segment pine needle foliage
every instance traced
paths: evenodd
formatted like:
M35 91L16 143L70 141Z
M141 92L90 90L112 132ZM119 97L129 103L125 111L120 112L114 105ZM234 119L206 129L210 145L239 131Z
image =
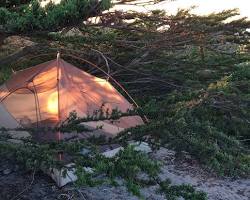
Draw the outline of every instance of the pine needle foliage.
M94 16L104 10L108 9L111 5L110 0L103 0L99 2L94 0L61 0L60 4L56 5L52 3L47 4L45 7L41 7L39 0L34 0L30 1L20 1L9 3L10 2L2 3L0 4L0 25L2 25L5 31L10 32L21 32L36 31L57 30L66 26L76 26L89 17ZM5 7L1 4L6 4Z

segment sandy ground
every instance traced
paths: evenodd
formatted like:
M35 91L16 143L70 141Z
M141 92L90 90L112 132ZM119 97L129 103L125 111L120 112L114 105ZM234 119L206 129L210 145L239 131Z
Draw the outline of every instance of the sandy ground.
M202 170L198 163L192 159L188 155L184 158L180 160L175 159L175 152L163 148L150 155L154 158L163 162L162 171L160 176L163 180L169 178L173 184L180 184L184 183L193 185L197 190L201 190L207 193L209 199L214 200L250 200L250 179L240 179L234 180L227 178L219 178ZM25 200L56 200L54 199L63 200L77 199L90 200L137 200L139 198L129 193L121 180L119 182L121 186L116 187L106 184L95 187L84 187L76 189L70 184L60 189L56 187L52 180L47 176L39 172L35 176L32 186L26 190L23 194L19 195L16 199ZM0 165L0 200L9 200L16 196L19 193L29 186L32 180L32 173L27 173L1 160ZM149 186L141 189L141 193L146 200L165 200L164 195L157 193L157 186ZM10 173L6 173L6 169L10 169Z
M213 174L210 174L202 169L197 162L192 159L187 154L186 159L179 161L175 161L175 153L164 148L162 148L154 154L155 158L162 161L164 164L162 170L161 177L162 179L167 178L171 180L173 184L190 184L194 186L198 190L204 191L208 195L208 199L213 200L250 200L250 179L239 179L221 178L217 177Z

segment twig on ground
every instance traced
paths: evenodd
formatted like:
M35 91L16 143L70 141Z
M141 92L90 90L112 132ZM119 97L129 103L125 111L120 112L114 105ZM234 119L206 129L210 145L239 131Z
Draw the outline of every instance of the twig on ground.
M14 200L18 198L25 192L30 189L30 188L32 185L34 181L35 174L36 170L34 170L32 174L32 178L31 182L28 187L27 187L22 191L12 198L11 200Z

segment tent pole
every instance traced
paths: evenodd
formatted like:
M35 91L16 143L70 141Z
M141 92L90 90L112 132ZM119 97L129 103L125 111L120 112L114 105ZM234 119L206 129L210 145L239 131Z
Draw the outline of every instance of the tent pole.
M58 102L58 115L59 125L60 123L60 119L61 121L60 116L60 96L59 92L60 88L59 83L60 79L59 81L60 77L60 73L59 75L60 71L60 66L59 61L60 57L60 53L58 50L57 57L57 90L58 96L57 94Z
M58 50L57 57L57 89L58 97L57 95L58 101L57 100L58 104L58 119L59 123L57 124L61 125L61 121L60 108L60 92L59 94L60 90L59 91L60 87L60 65L59 61L60 57L60 53ZM63 159L63 153L64 152L60 151L58 153L58 158L61 162ZM61 134L60 130L57 132L58 136L58 142L62 141L61 140Z
M60 90L59 92L60 86L60 79L59 81L60 77L60 73L59 75L60 71L60 65L59 61L60 57L60 53L58 50L57 57L57 92L58 96L57 94L58 101L57 99L58 105L58 122L59 126L61 122L60 109L60 92L59 94ZM61 139L61 134L59 130L58 135L58 141L62 140Z

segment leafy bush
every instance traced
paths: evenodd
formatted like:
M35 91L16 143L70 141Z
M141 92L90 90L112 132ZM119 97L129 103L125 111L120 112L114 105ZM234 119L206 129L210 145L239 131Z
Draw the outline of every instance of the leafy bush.
M237 67L236 71L232 74L232 76L231 80L234 81L240 81L244 80L249 81L250 79L250 62L245 62L247 63L242 63L236 66Z
M10 14L6 8L1 8L0 6L0 24L5 24L7 21L9 13Z
M207 195L203 192L199 191L195 191L195 189L190 185L184 185L186 184L178 185L171 185L170 179L169 181L167 178L167 180L160 182L160 192L164 193L166 197L166 199L171 200L176 200L180 198L181 197L185 199L186 200L205 200L207 199Z

